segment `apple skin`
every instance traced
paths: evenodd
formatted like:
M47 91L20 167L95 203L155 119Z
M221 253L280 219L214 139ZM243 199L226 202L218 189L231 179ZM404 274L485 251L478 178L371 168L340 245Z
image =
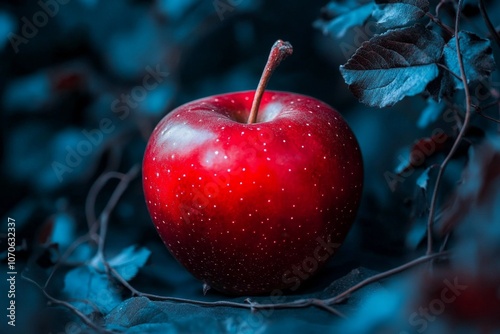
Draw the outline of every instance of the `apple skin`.
M147 207L160 236L172 255L197 278L216 290L233 295L255 295L288 288L294 290L306 279L316 272L336 251L345 238L355 218L362 192L363 170L361 153L355 136L340 114L327 104L310 97L289 92L266 91L263 96L256 123L246 124L255 91L245 91L203 98L180 106L165 116L154 129L146 148L143 164L143 185Z

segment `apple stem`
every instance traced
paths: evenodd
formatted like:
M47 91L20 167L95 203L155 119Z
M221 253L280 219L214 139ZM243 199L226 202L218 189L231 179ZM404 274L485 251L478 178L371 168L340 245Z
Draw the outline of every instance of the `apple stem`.
M293 53L293 49L292 45L288 42L281 40L277 40L274 44L271 49L267 62L264 69L257 88L254 97L249 117L247 123L251 124L256 122L259 108L262 98L264 92L268 82L274 70L278 67L282 60Z

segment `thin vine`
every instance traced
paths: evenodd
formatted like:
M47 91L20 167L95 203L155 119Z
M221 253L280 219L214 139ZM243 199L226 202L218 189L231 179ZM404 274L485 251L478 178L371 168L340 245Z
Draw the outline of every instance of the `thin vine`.
M434 217L437 205L437 201L441 182L443 175L448 164L451 159L456 152L462 140L469 125L471 113L470 111L471 105L471 98L469 88L467 84L467 78L464 67L463 59L460 50L459 26L460 22L462 4L462 0L458 0L457 11L455 21L455 32L454 30L456 44L457 56L459 63L461 79L463 83L465 94L465 117L463 123L455 141L447 156L441 164L438 170L438 174L436 179L431 201L428 218L427 229L427 250L426 254L429 255L433 253L433 235Z

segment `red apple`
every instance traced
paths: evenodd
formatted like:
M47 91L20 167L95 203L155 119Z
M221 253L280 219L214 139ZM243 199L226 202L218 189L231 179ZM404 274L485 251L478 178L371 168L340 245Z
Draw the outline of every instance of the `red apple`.
M157 125L148 142L143 163L143 185L148 209L160 236L174 257L196 277L217 290L232 294L261 294L275 289L296 288L323 265L343 241L355 217L362 191L363 170L360 149L353 133L340 114L330 106L312 97L286 92L264 91L265 84L274 68L287 53L291 53L291 47L287 42L278 41L273 48L258 90L232 93L208 97L185 104L172 111Z

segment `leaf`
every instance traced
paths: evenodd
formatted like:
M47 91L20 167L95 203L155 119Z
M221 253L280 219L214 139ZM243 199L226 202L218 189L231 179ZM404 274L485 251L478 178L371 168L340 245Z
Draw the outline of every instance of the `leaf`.
M375 0L376 6L373 12L373 17L377 19L377 23L386 28L394 28L404 26L421 18L429 11L429 2L426 0Z
M417 123L418 128L424 128L428 126L430 124L436 121L441 114L444 110L446 105L443 103L436 102L434 99L430 98L427 101L427 107L423 110Z
M322 30L323 34L338 38L342 38L350 28L359 25L363 25L370 16L373 9L373 3L369 3L362 5L356 5L341 4L333 1L323 8L323 12L327 19L319 19L313 23L314 27Z
M411 27L389 31L383 34L376 36L361 46L346 64L339 68L352 93L362 102L371 106L381 107L392 106L406 96L413 96L424 91L428 83L438 76L437 62L441 56L444 43L443 39L436 33L427 29L420 25L416 25Z
M431 170L432 166L431 166L427 168L422 173L417 179L416 182L417 186L426 191L427 189L429 178L429 171Z
M416 250L425 238L427 230L427 219L422 217L413 222L411 227L408 231L406 237L406 245L409 249Z
M98 311L103 314L107 314L122 301L121 294L121 288L114 284L110 277L105 274L103 262L102 264L97 256L91 261L91 264L79 267L72 270L66 274L64 282L64 293L68 298L78 300L73 304L84 313L89 314L94 311ZM151 252L145 248L141 248L137 249L136 246L130 246L121 251L120 253L108 261L109 265L115 269L125 280L129 281L136 275L140 267L144 265L149 257Z
M495 141L487 140L477 147L471 146L469 150L469 162L463 174L462 181L453 197L450 207L446 209L443 215L442 229L443 233L447 233L456 225L462 221L467 221L466 217L473 217L473 213L481 213L476 216L487 217L485 213L479 210L486 211L496 207L499 208L497 199L500 198L498 188L500 181L500 142L497 137ZM491 222L494 221L486 218L483 220ZM495 213L500 217L500 212Z
M349 320L340 322L335 331L331 331L331 333L354 333L361 334L384 333L408 333L400 330L408 328L408 308L406 306L412 295L414 290L410 282L404 279L393 277L385 286L386 288L380 289L365 297L361 306L352 313L354 314L349 314Z
M45 222L41 229L37 240L41 243L55 243L59 245L60 249L65 249L71 244L74 239L76 224L74 217L67 213L62 212L54 215L49 218L47 222Z
M93 267L89 266L81 266L70 271L65 275L63 293L71 300L72 304L85 314L90 314L97 311L103 314L107 314L122 301L120 289L116 286L112 284L107 275L99 272Z
M128 281L132 279L137 273L140 267L142 267L147 261L151 253L147 248L136 249L136 246L131 246L126 248L119 254L109 261L110 266L114 268L124 279Z
M447 71L440 68L438 77L428 84L426 91L435 101L440 102L444 99L445 100L449 99L453 96L454 92L453 79L451 74Z
M167 302L159 302L151 301L144 297L129 298L121 304L106 317L107 329L111 330L124 331L128 333L158 333L162 332L173 333L219 333L224 332L223 319L229 318L230 311L221 313L214 309L187 304L175 304ZM240 311L236 310L232 312Z
M471 32L462 32L459 33L460 47L468 83L482 80L488 77L496 67L491 46L490 41L482 38ZM444 61L449 70L460 77L460 72L459 63L456 50L456 38L454 37L444 46ZM464 87L462 81L450 74L449 74L452 78L455 89L463 89Z

